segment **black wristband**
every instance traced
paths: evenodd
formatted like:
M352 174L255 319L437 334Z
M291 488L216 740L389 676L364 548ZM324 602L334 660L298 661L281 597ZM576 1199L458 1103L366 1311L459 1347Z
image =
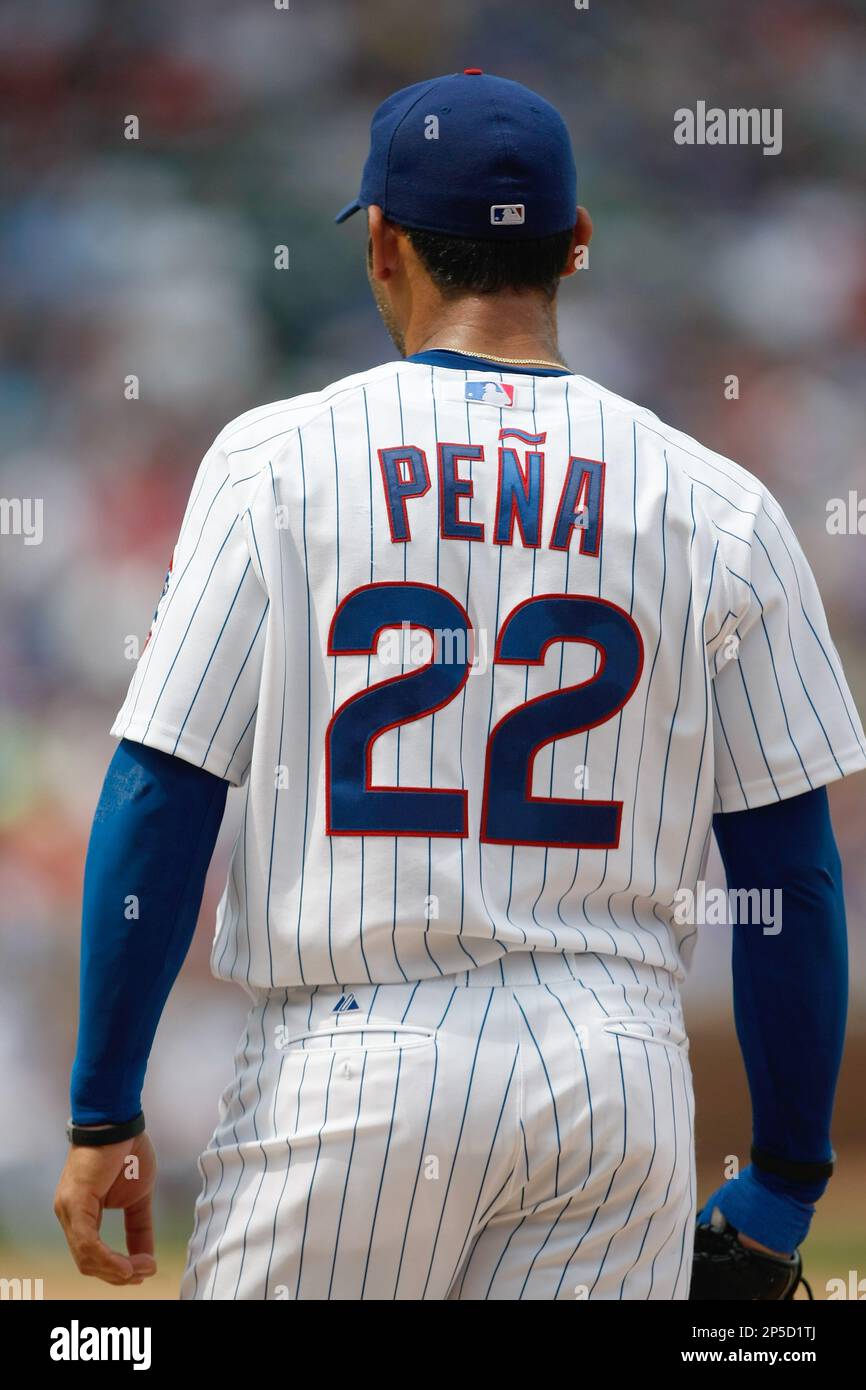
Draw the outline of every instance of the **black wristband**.
M111 1124L101 1127L88 1126L75 1124L72 1119L68 1120L66 1131L69 1142L75 1146L99 1147L123 1141L135 1137L145 1130L145 1118L142 1110L136 1117L124 1122Z
M825 1162L804 1162L780 1158L752 1145L751 1152L751 1160L757 1167L765 1172L796 1182L815 1182L827 1179L833 1174L836 1155L831 1150L831 1158Z

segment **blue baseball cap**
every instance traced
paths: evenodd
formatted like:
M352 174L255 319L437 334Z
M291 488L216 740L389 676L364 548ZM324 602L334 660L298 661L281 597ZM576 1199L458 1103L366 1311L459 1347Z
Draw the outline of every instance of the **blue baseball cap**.
M358 197L336 214L338 224L371 203L380 206L389 220L405 227L474 239L524 239L544 237L570 229L575 224L577 201L576 172L570 137L562 118L549 102L519 83L473 69L414 84L391 95L375 112L371 127L371 142Z

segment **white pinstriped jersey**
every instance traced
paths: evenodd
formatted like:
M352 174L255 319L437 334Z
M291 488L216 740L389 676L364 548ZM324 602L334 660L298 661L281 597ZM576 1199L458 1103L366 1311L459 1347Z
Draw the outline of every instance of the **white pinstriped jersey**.
M252 410L224 428L201 464L151 634L112 733L165 750L245 788L243 821L218 919L212 960L216 974L262 987L358 982L399 983L467 970L513 952L598 952L683 973L696 929L674 920L674 895L704 873L714 810L735 811L801 793L865 766L866 742L807 562L777 502L751 474L582 376L531 376L401 362L383 365L315 393Z

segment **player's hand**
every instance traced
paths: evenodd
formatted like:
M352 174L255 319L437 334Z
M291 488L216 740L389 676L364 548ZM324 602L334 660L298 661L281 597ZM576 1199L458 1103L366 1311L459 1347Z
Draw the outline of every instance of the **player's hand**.
M156 1155L148 1135L143 1133L133 1138L101 1147L71 1146L55 1193L54 1211L63 1228L72 1256L80 1272L115 1285L141 1284L145 1278L156 1272L152 1215L152 1196L156 1174ZM102 1212L106 1209L123 1209L127 1254L114 1251L100 1238Z
M714 1208L719 1209L729 1224L737 1230L740 1244L748 1250L783 1259L791 1258L808 1233L814 1206L800 1202L785 1194L768 1188L750 1164L735 1178L730 1179L707 1198L699 1214L698 1223L710 1224Z
M757 1252L774 1256L778 1258L789 1258L793 1252L789 1251L784 1252L775 1250L767 1246L762 1244L741 1232L738 1232L738 1240L745 1248L757 1251Z

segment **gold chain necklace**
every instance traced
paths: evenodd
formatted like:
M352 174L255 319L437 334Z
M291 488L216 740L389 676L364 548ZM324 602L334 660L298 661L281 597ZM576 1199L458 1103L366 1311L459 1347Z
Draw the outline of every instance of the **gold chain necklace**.
M486 360L507 365L522 366L535 366L553 368L560 370L567 370L565 364L544 359L520 358L510 358L484 351L468 352L463 348L447 344L439 344L424 350L433 351L453 351L463 355L476 356Z

